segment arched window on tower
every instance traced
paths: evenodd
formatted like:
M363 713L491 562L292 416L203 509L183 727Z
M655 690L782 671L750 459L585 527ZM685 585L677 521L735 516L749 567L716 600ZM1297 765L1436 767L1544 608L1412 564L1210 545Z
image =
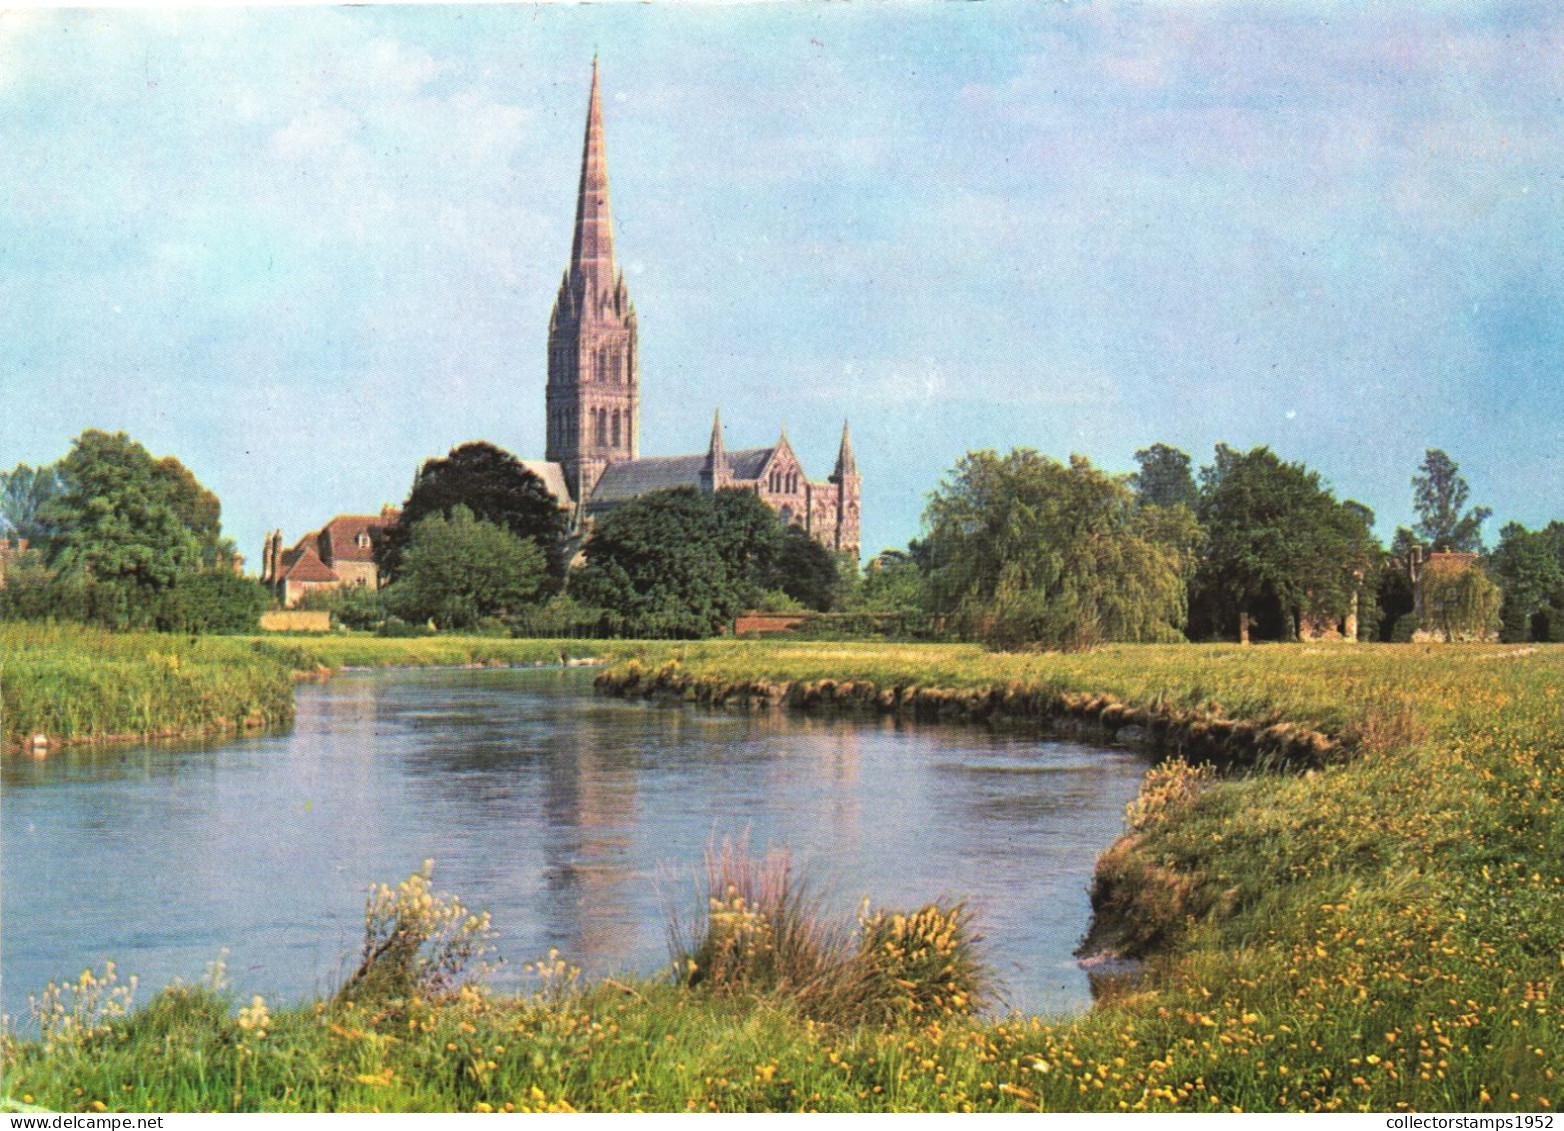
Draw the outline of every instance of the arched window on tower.
M611 444L616 447L620 446L621 440L621 417L620 410L616 408L612 411L611 426Z
M595 437L597 445L602 445L606 443L606 410L600 408L595 411Z

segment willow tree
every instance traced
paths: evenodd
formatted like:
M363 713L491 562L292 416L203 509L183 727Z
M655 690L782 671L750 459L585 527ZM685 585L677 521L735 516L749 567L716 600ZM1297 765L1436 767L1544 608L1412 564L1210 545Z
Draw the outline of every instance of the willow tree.
M933 495L924 516L930 591L936 611L948 617L957 630L1003 648L1082 648L1106 641L1163 641L1180 639L1186 612L1186 582L1198 531L1187 507L1139 506L1131 489L1074 455L1067 466L1029 449L1017 449L1005 456L986 450L967 454Z

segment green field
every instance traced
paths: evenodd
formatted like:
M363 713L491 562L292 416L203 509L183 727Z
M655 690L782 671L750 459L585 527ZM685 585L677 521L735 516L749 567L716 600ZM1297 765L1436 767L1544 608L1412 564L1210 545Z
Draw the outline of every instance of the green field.
M1479 646L1120 647L1078 655L996 656L963 646L752 643L612 644L615 661L675 672L682 681L872 683L876 688L1011 689L1100 696L1130 707L1317 730L1339 742L1339 754L1309 772L1248 772L1217 778L1175 768L1155 773L1134 810L1134 828L1099 861L1100 941L1146 960L1145 974L1079 1018L976 1020L944 1015L874 1027L808 1018L789 995L704 992L663 983L558 987L523 1001L470 993L448 1001L324 1003L271 1009L265 1026L242 1023L219 992L170 991L124 1019L107 1019L93 1036L8 1046L6 1092L12 1101L59 1109L502 1109L1157 1110L1546 1110L1564 1101L1557 1065L1564 1064L1564 778L1564 648ZM417 652L431 641L287 641L305 652L286 663L531 662L558 643L449 641L450 652ZM253 651L245 642L192 645L191 664L203 649ZM517 648L503 655L460 649Z

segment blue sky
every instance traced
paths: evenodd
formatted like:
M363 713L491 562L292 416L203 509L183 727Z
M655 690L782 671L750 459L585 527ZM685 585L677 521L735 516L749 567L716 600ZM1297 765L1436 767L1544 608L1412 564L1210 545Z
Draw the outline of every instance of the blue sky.
M828 473L843 417L850 418L864 486L866 552L915 536L925 495L967 449L1024 445L1130 471L1135 449L1163 440L1208 463L1213 443L1267 444L1378 511L1381 535L1410 520L1410 480L1426 447L1447 449L1499 523L1564 517L1564 16L1549 4L1166 3L635 5L0 12L0 466L55 460L83 428L124 429L158 455L175 454L224 500L224 526L255 564L265 530L280 526L290 541L334 515L401 500L419 463L473 437L541 457L546 320L568 253L591 57L600 54L618 253L640 316L644 454L702 450L719 404L731 447L771 443L782 425L812 473Z

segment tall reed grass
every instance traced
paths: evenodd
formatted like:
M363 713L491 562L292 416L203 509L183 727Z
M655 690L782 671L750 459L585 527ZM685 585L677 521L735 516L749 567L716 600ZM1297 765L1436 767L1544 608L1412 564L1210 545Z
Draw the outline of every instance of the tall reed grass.
M725 996L756 997L782 1004L808 1018L835 1024L893 1023L911 1018L930 1020L968 1015L995 998L993 971L983 958L981 938L973 931L971 915L961 906L930 905L911 912L865 909L856 926L833 921L822 911L823 901L796 871L785 849L754 855L745 841L726 841L706 854L706 908L688 927L673 913L669 922L676 983L684 987Z

